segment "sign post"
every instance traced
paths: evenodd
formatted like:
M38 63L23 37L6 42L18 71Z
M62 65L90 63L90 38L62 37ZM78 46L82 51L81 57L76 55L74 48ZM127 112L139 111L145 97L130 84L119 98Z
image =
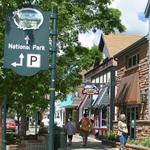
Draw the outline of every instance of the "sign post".
M48 12L43 12L33 8L23 8L21 9L17 9L19 10L13 12L9 12L6 17L6 29L5 38L4 61L4 67L10 69L14 71L18 74L24 76L30 76L36 74L38 71L43 70L47 70L49 67L48 57L49 49L49 34L50 36L49 25L50 13ZM51 78L50 89L51 89L49 102L50 108L49 130L48 137L48 150L54 150L54 120L55 104L54 106L55 98L55 89L56 67L56 59L57 47L56 49L57 35L56 25L57 15L57 7L54 7L51 15L52 23L52 32L51 36L52 40L51 57Z
M13 12L8 12L6 18L6 25L5 38L4 59L4 67L10 69L23 76L30 76L36 74L38 71L43 70L47 70L49 65L48 64L49 41L49 26L50 12L45 12L32 8L23 8Z

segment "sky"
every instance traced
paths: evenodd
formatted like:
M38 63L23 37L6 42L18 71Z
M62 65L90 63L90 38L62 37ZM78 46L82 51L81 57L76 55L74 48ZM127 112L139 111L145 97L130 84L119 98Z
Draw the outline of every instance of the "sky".
M121 19L123 26L124 24L126 28L126 32L122 33L123 34L144 35L142 36L145 36L148 32L148 21L149 20L145 19L144 13L148 0L114 0L111 6L110 7L116 8L120 10L121 12ZM80 34L79 36L79 40L83 46L87 47L91 47L94 44L98 45L100 38L101 32L99 31L98 30L95 34L91 32L84 34Z

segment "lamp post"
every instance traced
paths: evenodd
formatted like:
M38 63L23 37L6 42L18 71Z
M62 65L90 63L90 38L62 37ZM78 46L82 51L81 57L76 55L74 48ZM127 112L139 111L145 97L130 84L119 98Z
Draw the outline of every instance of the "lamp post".
M52 37L52 41L51 56L52 56L51 59L51 75L50 90L51 90L50 93L49 106L50 104L50 114L49 125L48 146L48 150L54 150L54 131L53 133L54 125L54 120L55 104L55 88L56 72L56 61L57 45L56 47L57 39L57 28L56 30L57 24L57 8L56 5L53 9L51 18L52 20L52 29L53 27L51 37Z

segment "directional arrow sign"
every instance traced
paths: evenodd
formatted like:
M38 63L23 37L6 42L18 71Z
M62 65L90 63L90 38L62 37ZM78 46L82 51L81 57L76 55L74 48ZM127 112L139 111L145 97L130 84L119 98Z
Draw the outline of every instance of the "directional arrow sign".
M30 39L28 35L25 37L26 44L27 44L28 46L29 42Z
M21 53L19 57L20 59L20 63L13 62L11 65L15 67L19 66L23 66L23 63L24 55Z

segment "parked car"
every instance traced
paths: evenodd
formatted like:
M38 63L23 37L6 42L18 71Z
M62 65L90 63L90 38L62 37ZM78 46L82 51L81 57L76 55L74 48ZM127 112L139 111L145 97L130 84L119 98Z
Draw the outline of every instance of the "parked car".
M16 132L16 124L14 119L8 118L6 120L6 132Z

